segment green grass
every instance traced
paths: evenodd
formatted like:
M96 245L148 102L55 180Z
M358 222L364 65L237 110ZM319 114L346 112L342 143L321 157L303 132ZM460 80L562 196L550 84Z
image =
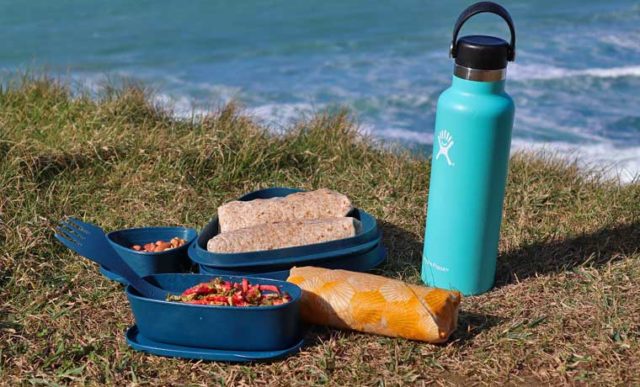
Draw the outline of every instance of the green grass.
M439 346L317 327L308 334L308 346L298 355L273 364L235 365L177 360L146 355L127 348L122 332L134 322L121 287L101 277L95 265L65 249L53 239L53 226L67 214L97 223L108 230L131 226L181 224L201 228L220 204L254 189L279 185L312 188L326 187L339 190L379 219L389 251L388 261L378 272L418 284L430 160L396 150L391 151L361 135L347 113L322 114L292 126L285 135L275 136L231 104L203 119L175 120L169 112L154 106L140 88L105 89L99 98L73 97L65 86L50 80L25 78L22 83L0 90L0 382L8 384L56 384L79 383L118 384L323 384L344 385L434 382L445 384L487 383L530 384L588 383L613 384L640 383L640 184L621 185L544 155L518 154L511 161L500 247L496 289L483 296L465 298L458 330L447 344Z

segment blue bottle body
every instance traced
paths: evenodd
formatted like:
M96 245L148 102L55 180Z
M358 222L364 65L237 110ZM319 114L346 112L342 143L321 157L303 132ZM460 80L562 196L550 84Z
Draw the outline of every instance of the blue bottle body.
M466 295L480 294L489 290L494 285L499 235L507 173L514 113L514 105L511 98L504 90L505 81L484 82L464 79L454 76L451 87L442 93L437 104L435 131L422 267L422 281L431 286L458 290Z

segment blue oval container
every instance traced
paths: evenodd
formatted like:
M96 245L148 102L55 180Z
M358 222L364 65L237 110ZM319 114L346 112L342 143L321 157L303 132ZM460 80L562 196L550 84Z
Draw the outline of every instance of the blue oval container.
M290 348L302 339L302 329L299 314L299 303L302 291L298 286L287 282L261 278L252 278L251 283L275 285L290 295L292 299L289 303L273 306L243 307L197 305L144 298L130 286L125 288L140 334L149 339L157 342L197 348L210 348L222 350L255 351L270 351ZM188 288L217 277L234 282L240 282L244 277L181 273L183 274L158 274L145 277L151 282L173 293L179 294Z
M184 227L143 227L126 229L111 232L106 235L107 239L121 258L139 275L142 276L159 273L178 273L186 271L189 267L191 263L188 256L188 249L190 244L193 243L197 236L196 230ZM155 242L158 240L168 241L175 237L183 238L187 242L182 246L161 252L145 252L133 250L130 246L137 245L142 245Z
M335 249L328 249L317 253L305 254L310 247L316 247L325 243L304 246L246 253L220 254L207 252L210 254L218 256L224 254L226 262L229 256L239 256L238 262L222 264L212 264L209 262L217 260L201 259L202 253L196 242L190 245L188 250L188 254L192 261L202 266L208 266L240 271L250 268L257 268L264 271L264 268L279 266L303 265L311 265L320 261L333 259L337 257L348 256L363 254L375 247L380 243L381 237L381 233L378 231L375 237L369 241L356 245L348 247ZM242 256L250 256L248 260L243 260ZM289 250L298 251L300 254L294 254Z
M195 243L189 248L189 258L200 265L211 266L218 268L244 268L262 266L291 265L309 262L367 251L379 243L380 235L375 218L361 209L354 209L349 215L359 220L362 226L360 231L356 236L337 240L309 245L263 251L240 253L214 253L207 251L206 246L208 241L219 233L219 222L216 215L205 227L199 235ZM258 199L267 199L277 197L283 197L303 190L288 188L277 187L260 190L245 195L236 200L247 201Z

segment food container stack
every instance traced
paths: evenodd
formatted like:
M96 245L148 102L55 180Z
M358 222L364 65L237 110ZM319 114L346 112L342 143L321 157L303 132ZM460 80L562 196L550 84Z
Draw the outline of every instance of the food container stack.
M363 210L353 207L348 197L332 190L324 189L308 192L287 188L271 188L253 192L220 207L218 213L202 231L195 242L189 247L189 258L198 264L203 274L257 276L284 280L288 277L290 269L295 266L307 265L356 271L368 271L382 263L387 255L381 241L381 235L375 219Z

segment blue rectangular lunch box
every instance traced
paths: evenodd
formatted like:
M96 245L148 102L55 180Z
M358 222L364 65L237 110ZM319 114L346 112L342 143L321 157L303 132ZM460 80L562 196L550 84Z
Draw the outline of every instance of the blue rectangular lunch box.
M348 216L352 216L360 221L362 226L360 232L353 237L310 245L263 251L259 251L243 253L214 253L206 250L207 242L220 232L217 215L206 225L194 242L190 245L188 253L191 260L198 265L202 273L240 275L253 276L263 274L271 278L285 279L289 269L294 266L314 266L361 271L367 271L382 263L385 257L385 251L381 241L381 233L378 227L375 218L363 210L355 208ZM267 199L286 196L293 193L303 191L298 189L277 187L259 190L242 196L238 200L247 201L258 199Z

